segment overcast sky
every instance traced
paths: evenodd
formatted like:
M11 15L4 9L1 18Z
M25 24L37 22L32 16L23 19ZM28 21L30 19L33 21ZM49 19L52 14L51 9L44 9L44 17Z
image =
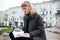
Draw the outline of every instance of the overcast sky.
M0 11L3 11L9 9L11 7L19 6L25 1L27 0L25 0L0 0ZM42 0L28 0L29 1L32 3L40 3L44 1ZM50 1L48 0L43 0L46 1Z

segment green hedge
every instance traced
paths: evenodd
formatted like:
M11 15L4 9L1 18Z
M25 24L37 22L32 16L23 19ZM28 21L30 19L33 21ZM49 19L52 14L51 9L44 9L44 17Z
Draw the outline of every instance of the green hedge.
M14 28L7 28L9 29L4 29L0 30L0 35L2 35L5 31L5 33L9 33L14 30L12 29Z

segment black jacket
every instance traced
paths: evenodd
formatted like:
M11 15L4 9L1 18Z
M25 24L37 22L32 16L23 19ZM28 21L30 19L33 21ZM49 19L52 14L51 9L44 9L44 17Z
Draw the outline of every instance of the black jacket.
M43 26L43 20L40 15L39 16L36 12L30 20L29 23L29 27L28 28L30 36L34 39L32 40L46 40L45 32ZM24 16L24 31L27 32L26 30L27 28L26 24L28 23L27 19L29 18L26 16Z

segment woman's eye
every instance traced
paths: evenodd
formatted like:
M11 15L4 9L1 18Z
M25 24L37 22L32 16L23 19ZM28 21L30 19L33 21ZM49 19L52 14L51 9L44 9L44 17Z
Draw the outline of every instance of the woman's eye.
M25 7L24 9L26 9Z

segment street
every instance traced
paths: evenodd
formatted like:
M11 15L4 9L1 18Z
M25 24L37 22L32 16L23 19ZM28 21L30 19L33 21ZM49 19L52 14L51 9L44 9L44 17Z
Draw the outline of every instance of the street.
M46 31L47 40L60 40L60 34L58 34Z
M60 34L58 34L46 31L46 34L47 40L60 40ZM0 40L10 40L9 36L3 35L5 36L0 36Z

